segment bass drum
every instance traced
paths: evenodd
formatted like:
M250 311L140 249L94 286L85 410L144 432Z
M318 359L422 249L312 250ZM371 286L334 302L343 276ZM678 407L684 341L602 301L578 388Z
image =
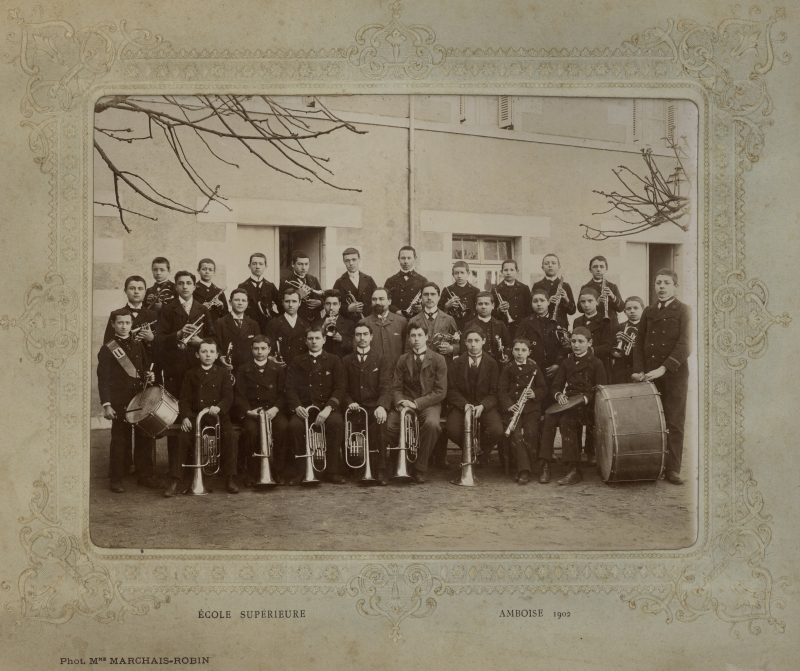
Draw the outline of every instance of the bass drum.
M162 387L158 386L152 386L145 389L133 398L126 409L126 421L136 426L151 438L156 438L167 430L177 419L179 412L178 400Z
M667 428L660 396L653 382L640 383L600 386L596 388L595 403L595 446L599 473L604 482L639 481L656 481L664 470L667 446Z

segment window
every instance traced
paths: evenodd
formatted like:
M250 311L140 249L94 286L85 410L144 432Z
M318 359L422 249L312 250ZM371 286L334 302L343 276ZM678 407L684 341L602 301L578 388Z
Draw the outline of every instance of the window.
M470 265L470 281L481 290L488 290L499 281L502 261L513 258L513 238L505 238L452 235L452 260L464 260Z

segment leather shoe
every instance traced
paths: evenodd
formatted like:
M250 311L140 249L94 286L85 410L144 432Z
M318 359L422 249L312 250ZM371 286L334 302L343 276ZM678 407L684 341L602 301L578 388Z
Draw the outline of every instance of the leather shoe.
M419 471L414 471L412 476L413 480L412 480L414 484L424 484L427 482L423 472Z
M333 484L345 484L347 481L345 477L339 474L334 474L329 477L329 482Z
M572 467L566 475L566 476L562 478L557 481L557 485L564 486L568 486L577 484L583 480L582 472L575 467Z
M117 480L114 480L110 482L109 490L115 493L124 493L125 491L121 481Z
M236 484L235 480L235 476L229 475L226 479L226 491L230 494L238 494L240 490Z
M526 470L520 472L517 479L518 484L523 485L527 485L530 481L530 471Z
M548 461L541 462L542 464L538 482L541 484L548 484L551 478L550 469L550 465Z
M385 469L379 469L377 476L377 484L380 486L388 486L389 482Z
M172 478L167 488L164 492L164 497L176 497L178 494L179 480L175 478Z
M683 485L684 483L683 479L679 475L676 471L667 471L665 475L665 479L672 484L677 485Z
M149 489L161 489L163 486L163 482L156 476L152 475L138 478L137 485L145 487Z

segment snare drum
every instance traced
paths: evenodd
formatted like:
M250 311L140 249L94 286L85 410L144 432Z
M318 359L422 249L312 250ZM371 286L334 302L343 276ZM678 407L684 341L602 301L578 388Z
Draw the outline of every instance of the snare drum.
M136 426L151 438L156 438L167 430L177 419L179 412L178 400L161 386L152 386L145 389L134 397L129 404L126 411L126 421Z
M657 480L663 472L667 448L667 429L660 396L653 382L600 386L596 388L594 417L595 445L599 473L604 482Z

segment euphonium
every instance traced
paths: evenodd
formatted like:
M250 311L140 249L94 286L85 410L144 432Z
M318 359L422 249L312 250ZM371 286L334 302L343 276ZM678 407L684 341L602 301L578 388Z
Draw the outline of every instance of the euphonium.
M398 447L387 449L399 451L397 467L391 479L403 481L411 479L407 469L407 461L411 463L415 463L418 455L419 441L419 432L418 419L416 411L403 405L400 411L400 434Z
M401 310L401 314L406 317L410 318L414 315L413 308L420 304L422 299L422 290L420 290L416 296L412 300L409 305L407 309Z
M199 412L195 420L194 464L183 464L183 467L194 469L191 482L185 493L189 495L204 495L213 491L204 487L203 474L212 475L218 472L220 467L219 459L220 455L220 421L218 416L214 416L215 422L213 426L202 427L202 420L209 411L208 407Z
M367 411L364 407L360 407L355 411L348 408L345 412L345 460L348 467L354 469L359 469L365 466L365 473L359 482L374 482L375 478L372 475L369 458L369 434L368 430L369 416ZM349 416L351 412L364 415L364 430L359 432L353 429ZM371 452L378 452L374 450Z
M326 451L325 428L324 423L318 425L314 423L311 415L312 411L316 411L317 416L321 410L315 406L311 405L306 408L308 414L305 420L306 453L295 457L306 459L306 467L305 474L302 484L317 484L321 481L315 477L314 471L321 473L325 470L327 464L326 459ZM322 462L319 468L315 462Z
M603 302L604 308L604 313L602 319L603 323L610 323L611 319L609 311L608 296L602 297L602 293L606 288L606 281L604 276L603 278L601 288L601 302Z
M559 284L556 290L556 298L550 305L552 309L552 312L549 319L553 322L557 322L557 317L560 304L562 297L559 293L563 286L564 281L564 277L562 273Z
M451 484L470 487L479 485L480 483L478 479L474 477L473 471L473 467L475 463L476 452L474 444L479 442L480 430L479 420L475 415L475 409L473 405L467 404L464 410L464 434L462 451L461 472L459 476L451 481Z
M615 346L611 351L611 355L615 358L620 358L624 356L628 356L631 352L635 341L638 330L638 328L630 323L626 323L625 328L617 333L617 341Z
M260 472L258 481L253 484L259 487L269 487L277 484L272 478L270 466L270 460L273 450L272 419L267 417L267 409L261 408L257 411L259 416L260 442L261 453L255 453L251 456L261 459Z

